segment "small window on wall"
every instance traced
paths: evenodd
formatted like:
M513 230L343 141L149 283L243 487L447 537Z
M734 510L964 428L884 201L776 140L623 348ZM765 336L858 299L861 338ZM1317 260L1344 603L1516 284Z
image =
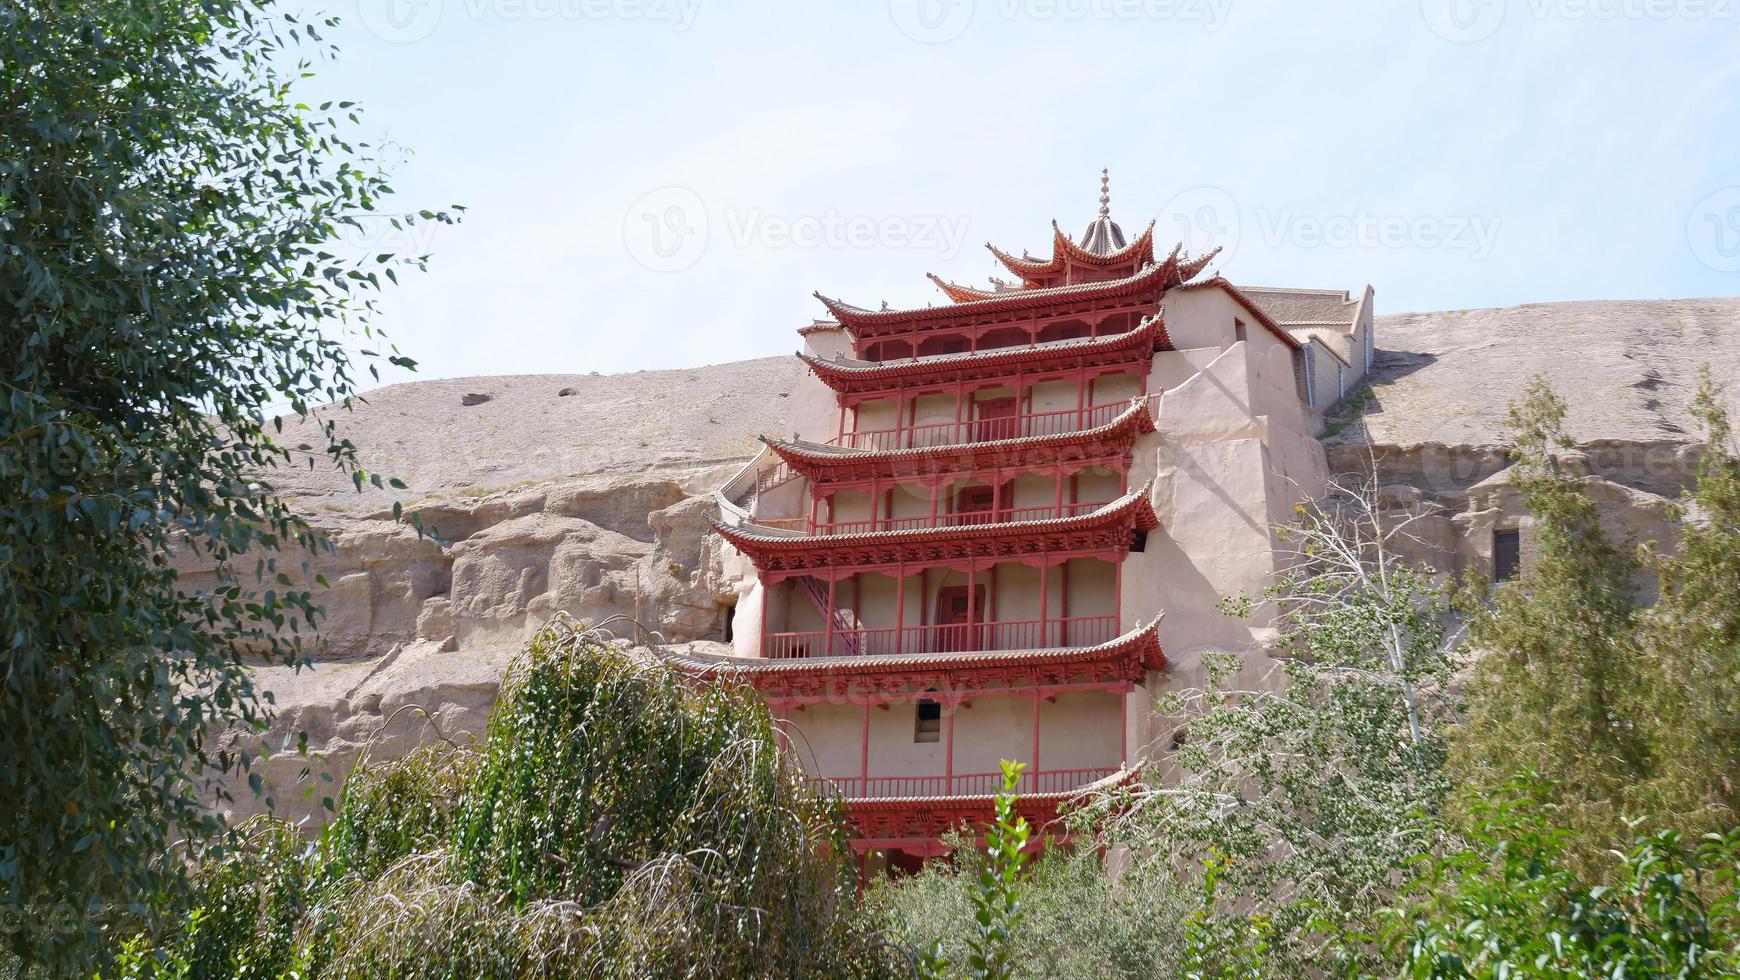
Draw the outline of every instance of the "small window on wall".
M1520 549L1520 532L1516 529L1495 529L1493 533L1493 578L1495 582L1503 582L1513 579L1519 573L1521 560Z
M942 711L940 702L928 699L922 699L916 702L914 743L934 743L940 741Z
M1247 333L1246 324L1241 321L1235 320L1234 328L1235 342L1242 343L1247 340Z

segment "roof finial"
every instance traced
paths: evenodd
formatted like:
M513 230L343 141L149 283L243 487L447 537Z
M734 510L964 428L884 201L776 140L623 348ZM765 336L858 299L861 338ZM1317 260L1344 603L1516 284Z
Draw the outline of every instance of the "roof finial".
M1103 168L1102 173L1099 215L1102 217L1109 217L1109 168Z

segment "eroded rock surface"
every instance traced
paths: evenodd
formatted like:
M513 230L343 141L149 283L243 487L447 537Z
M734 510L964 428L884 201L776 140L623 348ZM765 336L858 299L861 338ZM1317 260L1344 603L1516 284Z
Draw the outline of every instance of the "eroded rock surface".
M558 612L611 627L629 640L707 646L724 637L732 599L706 526L711 491L751 456L757 434L789 432L785 404L801 365L788 356L682 371L441 380L388 387L335 418L372 469L408 481L403 499L435 532L424 536L391 520L392 495L319 471L288 471L278 478L331 533L336 550L313 564L331 585L322 591L327 649L310 672L264 667L258 677L280 707L270 745L307 731L311 759L280 752L267 768L280 813L318 818L318 808L365 746L377 757L398 756L436 733L459 740L481 733L503 671L526 637ZM1694 473L1699 447L1688 405L1699 367L1708 362L1719 378L1740 382L1740 299L1578 303L1379 317L1378 362L1371 388L1350 394L1324 434L1332 471L1362 470L1376 458L1391 509L1417 515L1418 556L1448 572L1489 567L1494 529L1526 525L1526 515L1508 479L1502 420L1530 375L1546 373L1571 405L1567 427L1581 445L1567 463L1581 469L1611 529L1670 547L1674 531L1671 509ZM296 778L304 766L334 775L306 800ZM261 805L239 784L231 815L256 812ZM462 396L479 392L490 400L466 406Z

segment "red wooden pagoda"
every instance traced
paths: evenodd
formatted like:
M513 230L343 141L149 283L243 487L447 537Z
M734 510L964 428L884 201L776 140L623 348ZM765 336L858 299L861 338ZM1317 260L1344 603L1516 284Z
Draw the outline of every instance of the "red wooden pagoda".
M810 376L794 402L801 437L768 439L762 461L747 472L714 529L753 569L754 587L738 608L733 630L737 656L684 660L698 673L734 672L753 684L792 727L800 765L845 798L861 850L908 862L939 853L938 835L950 827L989 818L999 758L1027 762L1023 801L1031 819L1047 822L1066 798L1131 777L1134 692L1164 666L1157 608L1125 608L1123 563L1159 525L1146 485L1130 485L1134 445L1157 428L1151 367L1157 352L1172 351L1161 298L1198 275L1213 257L1155 256L1152 224L1131 242L1111 218L1103 175L1100 213L1077 242L1054 227L1049 259L991 251L1014 278L981 289L935 280L951 303L916 310L870 310L819 296L833 318L803 328Z

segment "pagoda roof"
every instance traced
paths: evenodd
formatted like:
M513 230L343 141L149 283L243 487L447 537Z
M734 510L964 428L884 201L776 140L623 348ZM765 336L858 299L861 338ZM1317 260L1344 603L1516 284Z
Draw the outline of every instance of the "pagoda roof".
M870 361L840 357L824 358L804 352L796 353L826 386L843 393L855 390L879 390L891 382L906 384L932 379L940 380L965 375L979 376L1016 370L1025 365L1053 361L1069 363L1104 358L1148 357L1156 350L1172 349L1162 316L1148 316L1135 329L1093 338L1077 338L981 351L933 355L890 361Z
M1024 280L1059 274L1065 271L1067 265L1108 267L1134 261L1138 266L1154 261L1153 238L1155 224L1154 220L1129 244L1119 242L1123 232L1119 228L1116 235L1094 235L1095 226L1090 226L1090 234L1084 237L1084 244L1078 244L1062 231L1057 222L1053 220L1052 256L1048 259L1038 259L1025 254L1019 257L999 249L989 242L985 246L1007 269Z
M1176 252L1172 260L1161 263L1149 262L1128 277L1040 288L1020 288L983 292L976 298L946 305L909 309L868 310L819 293L814 294L841 324L860 337L902 332L902 328L935 321L1024 311L1069 303L1122 298L1138 294L1150 289L1167 289L1186 281L1181 275L1186 267L1176 260ZM1212 253L1198 264L1193 261L1192 277L1204 267ZM970 288L956 286L957 290L971 292Z
M819 568L842 567L877 567L902 563L945 565L983 558L1000 559L1060 552L1123 554L1129 548L1131 531L1151 531L1160 525L1150 499L1151 481L1093 511L1064 517L977 524L816 535L747 522L733 525L708 517L712 529L750 559L760 571L781 578Z
M801 440L786 440L763 436L759 439L793 469L814 479L818 474L837 470L913 473L939 473L968 471L999 463L1015 451L1023 461L1030 461L1033 452L1055 449L1061 454L1075 447L1094 450L1089 456L1127 448L1136 435L1155 432L1156 424L1147 396L1133 398L1128 409L1103 424L1072 432L893 450L856 449Z
M726 677L742 680L768 698L814 701L857 695L899 700L929 691L984 691L1078 684L1118 685L1142 681L1146 671L1165 669L1167 662L1158 632L1164 613L1106 642L1089 646L1003 651L962 651L864 656L791 658L781 659L729 656L707 657L690 654L666 654L668 660L690 674L708 679Z

